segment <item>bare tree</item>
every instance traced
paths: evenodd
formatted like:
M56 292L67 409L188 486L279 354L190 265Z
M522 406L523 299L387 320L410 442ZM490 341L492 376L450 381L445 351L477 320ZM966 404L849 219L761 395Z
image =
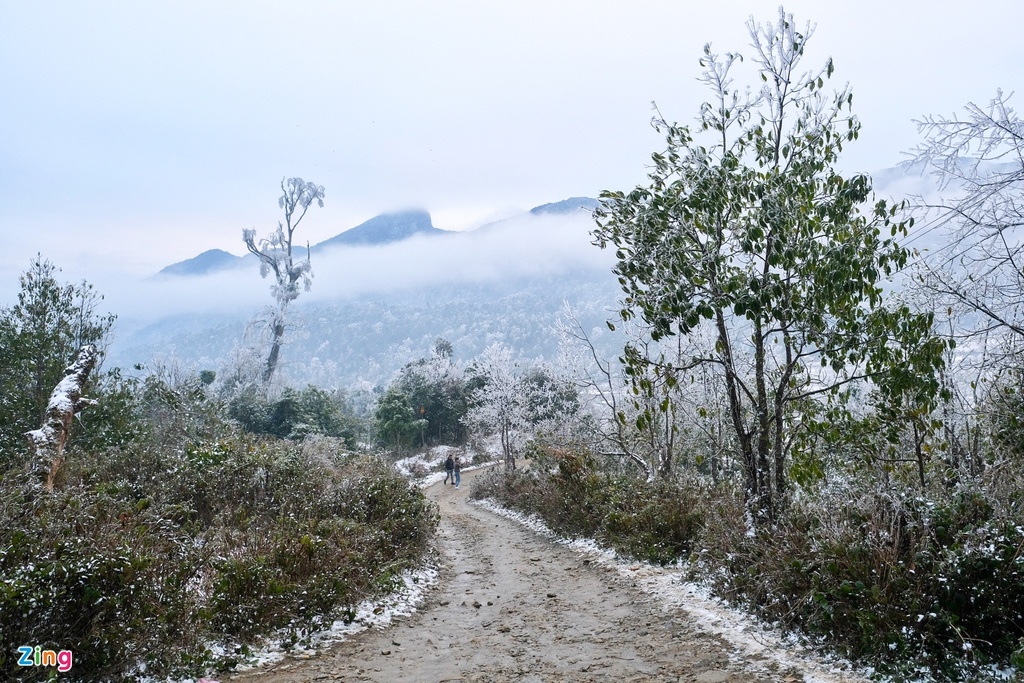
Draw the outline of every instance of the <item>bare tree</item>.
M949 238L945 246L921 260L917 281L952 309L980 318L969 334L980 334L999 329L1024 342L1024 242L1021 231L1024 221L1024 123L1008 103L1013 95L998 91L986 109L969 102L962 117L929 116L915 122L925 139L913 152L913 162L930 169L937 178L946 198L932 202L918 197L917 208L921 214L936 219L930 230L950 226Z
M275 281L271 288L276 304L265 311L265 320L270 333L270 347L262 378L265 383L269 383L278 365L281 347L287 324L287 313L290 303L299 296L299 281L308 292L313 278L307 242L307 255L305 259L297 259L293 253L293 240L295 230L314 201L322 208L325 188L296 177L281 181L282 195L279 200L279 206L284 210L285 218L284 225L279 221L277 229L267 238L261 239L257 247L255 229L243 229L243 239L249 252L257 256L261 263L261 274L264 278L273 273Z
M624 397L628 387L611 362L600 355L574 312L567 304L564 316L559 322L558 331L562 337L560 353L563 357L563 364L570 366L572 375L588 404L596 404L595 415L597 427L598 451L602 455L627 459L639 468L648 482L654 480L654 468L636 446L636 432L630 428L629 423L635 416L627 413L633 405Z

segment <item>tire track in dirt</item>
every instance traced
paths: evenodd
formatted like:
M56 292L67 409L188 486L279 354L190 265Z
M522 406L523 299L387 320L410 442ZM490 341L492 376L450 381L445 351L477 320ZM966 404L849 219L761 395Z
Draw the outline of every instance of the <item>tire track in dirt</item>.
M439 580L415 614L398 618L387 628L363 631L309 659L289 658L273 666L223 679L241 683L298 683L308 681L369 681L391 683L401 681L462 681L475 683L629 681L704 683L803 682L805 676L794 670L782 670L771 658L743 655L721 637L699 629L684 610L670 608L635 588L613 568L600 565L521 526L468 502L467 486L479 472L465 472L461 489L438 483L427 489L427 495L437 502L442 513L438 541L442 561Z

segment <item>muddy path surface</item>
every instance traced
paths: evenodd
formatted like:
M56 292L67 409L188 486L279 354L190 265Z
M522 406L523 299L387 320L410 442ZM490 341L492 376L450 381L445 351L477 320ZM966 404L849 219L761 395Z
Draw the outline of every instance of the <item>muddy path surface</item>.
M689 683L734 683L760 681L791 683L822 680L772 659L741 652L720 636L701 629L684 609L670 607L637 589L629 577L469 502L467 489L478 472L466 472L460 488L435 483L426 494L438 503L441 513L439 540L441 555L440 579L414 614L396 619L389 627L366 630L308 659L290 658L266 668L219 679L236 683L296 683L304 681L463 681L467 682L626 681L677 681Z

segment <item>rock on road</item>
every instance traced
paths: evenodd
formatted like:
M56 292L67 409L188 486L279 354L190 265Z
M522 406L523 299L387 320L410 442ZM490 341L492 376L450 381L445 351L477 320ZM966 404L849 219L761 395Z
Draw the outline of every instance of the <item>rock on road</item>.
M441 553L440 579L416 612L382 629L365 630L307 660L287 659L277 665L223 679L239 683L296 683L308 681L440 682L453 681L489 683L567 681L636 681L702 683L745 683L750 682L803 683L807 678L794 668L783 669L773 659L742 654L721 637L700 629L685 611L669 608L634 587L614 569L596 563L513 522L469 503L467 486L479 472L465 472L460 489L438 483L426 490L437 503L442 513L438 541Z

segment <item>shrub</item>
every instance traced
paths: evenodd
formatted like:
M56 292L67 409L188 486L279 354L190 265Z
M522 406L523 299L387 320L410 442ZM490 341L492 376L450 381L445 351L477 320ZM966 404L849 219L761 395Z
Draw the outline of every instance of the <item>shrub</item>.
M11 656L26 642L75 652L71 676L80 680L131 679L138 676L196 675L212 667L231 667L237 655L214 656L203 644L221 642L229 653L246 650L263 635L282 631L294 641L335 618L351 616L356 602L391 588L395 575L419 563L437 523L437 512L421 493L380 460L324 448L308 449L286 442L227 434L217 441L188 444L180 453L142 447L91 454L78 452L68 461L66 486L47 496L32 488L27 476L7 477L0 487L0 679L37 675L44 680L48 670L23 670Z
M0 669L6 677L46 677L47 670L21 670L13 656L18 646L29 644L74 651L73 676L81 681L120 678L147 652L167 662L183 662L203 650L197 645L199 632L188 616L195 611L195 595L190 589L202 560L198 550L183 531L147 502L136 503L74 486L47 496L39 496L24 479L20 487L5 487L0 536Z
M1019 551L1024 545L1024 529L1008 520L992 518L992 509L980 494L960 491L936 500L878 492L871 496L849 490L845 496L809 499L794 505L769 533L752 534L736 533L706 534L691 570L693 577L711 577L717 593L746 605L764 618L823 640L847 656L896 677L927 668L941 681L977 677L980 665L1010 661L1024 624L1024 598Z
M665 564L688 558L704 524L704 513L702 502L707 494L695 486L688 486L678 481L658 480L649 484L633 478L621 476L609 484L610 496L598 538L621 553L658 564Z
M344 438L350 444L354 443L358 425L344 396L339 392L332 393L311 385L301 390L286 388L277 399L268 398L260 388L252 387L243 389L228 401L228 415L244 429L250 433L290 439L301 439L309 435L321 435Z
M694 481L682 480L646 482L619 472L603 472L589 452L581 448L566 450L542 447L535 444L530 454L533 464L529 470L508 472L495 470L478 482L471 495L476 498L490 497L509 507L537 514L555 532L568 537L589 536L625 555L662 564L687 558L702 527L704 518L704 499L707 494Z

